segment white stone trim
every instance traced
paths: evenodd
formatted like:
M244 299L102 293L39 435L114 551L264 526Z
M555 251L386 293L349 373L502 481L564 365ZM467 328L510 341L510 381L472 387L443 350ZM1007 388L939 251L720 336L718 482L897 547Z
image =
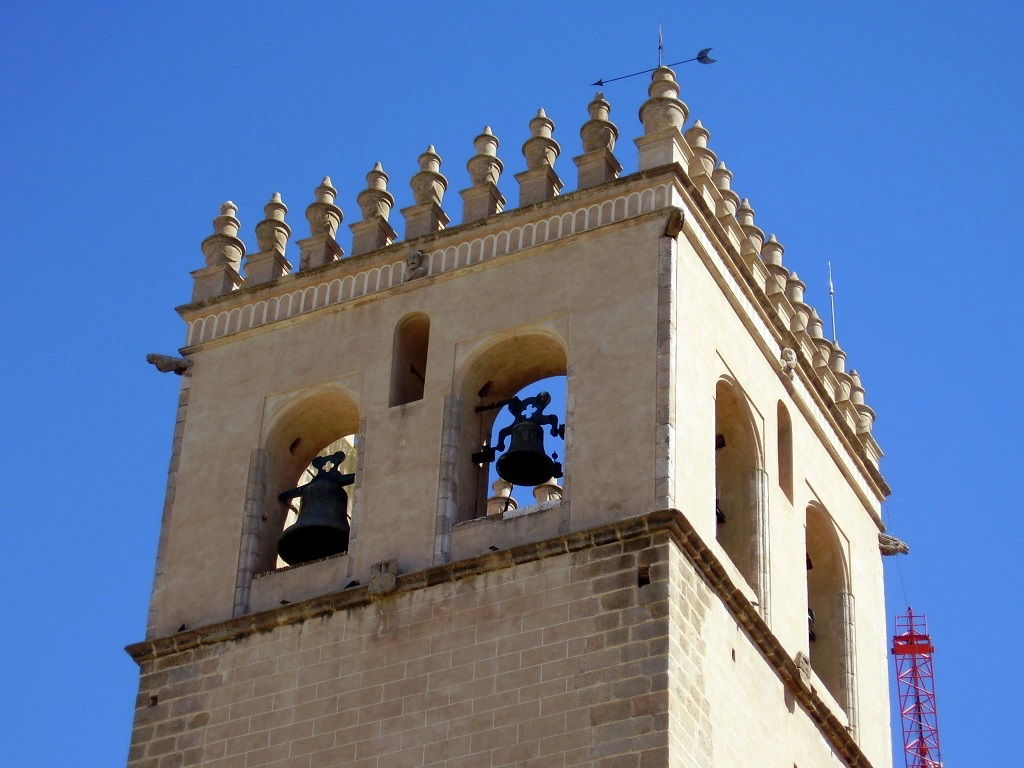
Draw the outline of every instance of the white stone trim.
M676 293L678 243L675 236L663 236L659 238L658 301L656 368L655 443L655 498L657 508L671 508L675 506L675 471L676 385L677 345L676 322Z

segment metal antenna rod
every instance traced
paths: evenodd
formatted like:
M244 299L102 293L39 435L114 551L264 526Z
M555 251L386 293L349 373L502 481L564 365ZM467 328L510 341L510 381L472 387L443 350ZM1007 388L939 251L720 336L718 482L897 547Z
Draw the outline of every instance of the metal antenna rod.
M833 343L837 343L836 317L835 312L835 290L832 278L831 262L828 260L828 280L831 309L832 329Z
M662 68L663 58L663 38L662 27L659 23L658 30L658 68Z

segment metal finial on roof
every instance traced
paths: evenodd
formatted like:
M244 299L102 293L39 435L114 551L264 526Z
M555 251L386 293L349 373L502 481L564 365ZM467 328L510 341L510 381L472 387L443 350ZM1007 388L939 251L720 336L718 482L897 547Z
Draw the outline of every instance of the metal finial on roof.
M831 308L832 330L832 341L837 344L836 318L835 309L835 289L832 278L831 262L828 260L828 284Z
M711 64L718 61L708 55L712 48L701 49L696 56L691 58L665 65L661 64L661 48L659 45L659 63L658 67L646 69L625 75L594 81L591 85L600 87L608 83L652 72L664 66L671 67L690 62L696 61L702 64Z

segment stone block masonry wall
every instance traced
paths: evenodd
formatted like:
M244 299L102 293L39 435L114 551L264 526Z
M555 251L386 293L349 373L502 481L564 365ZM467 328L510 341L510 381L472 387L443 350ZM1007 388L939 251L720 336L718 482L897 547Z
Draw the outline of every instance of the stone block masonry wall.
M161 530L157 555L155 583L160 583L161 573L166 566L165 559L166 538L170 528L169 523L177 486L177 477L191 388L191 376L185 375L181 377L178 402L172 440L172 444L162 516ZM147 622L147 636L151 634L155 625L155 617L152 602Z
M143 667L129 763L130 768L252 768L259 765L277 768L393 768L511 766L638 768L668 765L668 581L669 533L635 529L625 537L620 524L523 548L402 577L398 592L371 602L364 589L347 590L349 604L300 617L298 605L130 648Z
M696 768L713 765L712 728L709 703L706 695L704 663L707 653L707 645L702 630L707 614L711 607L710 594L706 591L685 560L674 553L669 558L670 622L671 626L669 655L670 685L669 691L670 747L672 755L684 765Z
M804 680L787 653L766 625L758 609L729 580L725 570L696 535L683 524L668 553L669 599L669 743L672 760L668 765L692 768L730 768L743 765L828 768L872 765L847 730ZM888 755L879 755L877 765L890 765Z

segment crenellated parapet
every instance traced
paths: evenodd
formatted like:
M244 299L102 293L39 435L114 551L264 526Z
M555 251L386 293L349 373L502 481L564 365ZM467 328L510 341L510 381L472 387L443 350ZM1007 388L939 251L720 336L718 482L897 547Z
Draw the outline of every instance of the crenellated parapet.
M769 276L765 286L765 290L768 296L784 293L790 276L789 270L783 264L784 246L777 240L775 235L771 234L761 247L761 258L767 268ZM753 220L753 211L750 209L750 219Z
M580 132L584 153L572 159L578 168L578 189L597 185L617 178L623 169L613 153L619 130L609 118L611 106L605 99L603 93L598 92L588 106L589 120L582 126Z
M502 161L497 157L498 139L493 133L490 126L485 126L483 132L475 138L473 144L475 153L466 164L472 186L460 192L463 202L463 223L473 222L499 213L504 209L506 201L497 186L503 167Z
M875 417L875 411L865 403L865 390L861 382L860 376L856 370L852 369L850 373L852 385L850 400L860 417L857 423L857 428L858 434L865 435L870 435L873 425Z
M553 139L554 123L547 116L545 111L542 107L528 125L532 136L523 144L522 152L527 164L527 170L515 175L519 185L519 205L524 206L548 200L559 194L563 184L554 169L555 162L561 151L557 142Z
M410 183L415 201L414 205L404 208L401 212L406 221L405 239L409 240L444 229L450 221L441 206L443 195L447 188L447 179L440 173L441 159L431 144L418 159L420 171L412 177Z
M737 193L731 189L733 175L724 162L719 162L712 174L712 182L718 192L715 208L715 216L720 219L735 219L739 206L740 199Z
M721 226L724 239L737 253L754 288L771 308L777 324L789 331L812 379L820 386L845 426L855 433L870 462L875 466L882 453L870 434L875 412L862 402L856 402L854 398L863 398L858 376L855 382L845 369L846 353L835 343L825 338L821 319L816 310L805 302L804 293L806 285L783 264L784 247L773 234L767 237L756 222L755 212L748 198L741 198L732 188L733 174L709 148L710 133L700 121L696 121L683 135L688 149L679 151L675 162L685 164L692 194L703 203L715 221ZM649 135L660 134L663 147L669 147L668 140L686 105L675 111L659 100L672 92L672 84L666 75L658 91L652 83L651 97L641 110L641 119L647 107L646 136L636 141L642 152Z
M794 333L799 333L806 330L812 309L804 301L804 293L806 286L804 282L800 280L796 272L792 272L787 279L785 290L785 296L795 310L790 322L790 330Z
M643 134L635 139L639 170L626 176L614 152L620 129L611 121L611 103L599 92L587 105L588 118L579 129L583 152L572 159L578 170L577 191L566 194L555 166L562 149L554 137L555 124L542 108L529 122L529 135L521 147L525 169L513 174L519 186L519 206L510 210L499 186L505 166L498 155L499 141L489 125L472 141L473 152L466 164L470 185L460 191L462 206L461 225L452 227L443 206L448 184L438 152L431 145L418 158L419 169L409 180L414 202L400 211L406 223L403 240L388 221L396 202L388 188L389 176L378 161L367 174L365 186L355 196L362 219L349 225L352 256L347 258L337 238L343 215L332 179L324 177L305 212L310 235L298 240L298 273L286 257L292 231L285 219L289 210L276 192L264 207L264 217L255 227L258 250L247 256L234 203L224 203L210 235L201 243L206 265L194 272L193 304L183 312L189 321L190 346L323 307L402 287L413 277L431 277L666 207L685 210L680 237L689 237L694 247L717 255L708 261L731 276L722 282L750 315L760 315L764 329L761 335L768 357L789 362L780 372L789 387L801 381L868 463L876 468L881 452L871 435L875 412L867 405L860 375L846 369L846 351L825 336L820 314L805 300L806 284L784 264L784 245L758 225L752 203L733 189L733 173L711 148L711 133L699 119L686 126L689 110L681 98L674 71L663 66L653 72L647 98L638 111ZM251 300L245 298L256 285L262 288Z
M748 267L749 267L760 258L765 241L764 232L755 223L755 212L747 198L743 198L740 202L736 217L743 235L741 241L740 253Z
M545 244L553 243L621 221L648 215L678 204L677 187L669 175L655 179L634 178L596 202L571 200L568 208L515 209L485 222L485 226L455 228L418 239L416 251L409 252L407 240L362 256L340 259L327 270L291 274L258 292L240 291L178 308L189 324L186 345L192 346L294 317L304 313L393 290L408 281L411 260L417 262L418 277L435 277Z
M264 207L265 218L256 227L257 242L260 250L256 253L249 254L246 260L245 274L246 284L251 285L271 282L290 272L292 266L285 256L286 246L292 230L284 220L288 210L279 193L274 193L271 199Z
M337 192L333 185L329 176L325 176L314 192L315 201L307 207L305 213L310 229L310 237L295 242L300 250L300 270L306 271L320 267L340 259L344 252L335 239L336 232L343 218L343 213L335 203Z
M686 131L685 136L694 153L687 168L692 179L699 180L703 177L711 177L716 166L717 157L713 151L708 148L709 133L700 120L696 120L694 124Z
M213 220L214 233L203 240L201 247L205 260L206 266L192 272L194 283L192 300L197 301L224 294L233 290L244 282L238 270L242 258L245 254L245 245L238 237L241 222L234 216L238 209L230 200L220 206L220 215Z
M366 177L367 187L356 197L363 219L350 225L353 235L352 254L356 256L386 247L398 239L397 234L389 223L389 217L394 204L394 198L387 190L388 175L384 171L381 163L377 162Z
M659 67L654 73L648 90L649 98L640 108L639 115L644 128L644 136L634 139L639 152L639 168L642 170L676 162L686 168L693 153L681 132L689 111L687 105L678 98L679 88L673 71L666 67Z

